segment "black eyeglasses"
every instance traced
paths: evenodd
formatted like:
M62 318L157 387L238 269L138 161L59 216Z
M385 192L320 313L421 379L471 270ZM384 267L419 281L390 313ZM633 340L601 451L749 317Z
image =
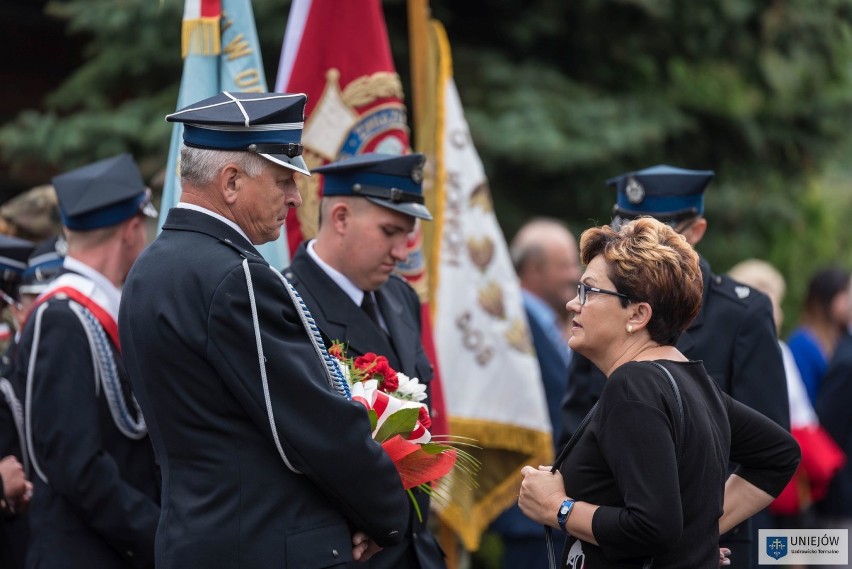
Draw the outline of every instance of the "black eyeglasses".
M588 293L590 292L610 295L619 297L629 301L628 296L618 292L606 290L590 286L581 282L578 285L578 292L579 302L581 306L584 306L586 302Z

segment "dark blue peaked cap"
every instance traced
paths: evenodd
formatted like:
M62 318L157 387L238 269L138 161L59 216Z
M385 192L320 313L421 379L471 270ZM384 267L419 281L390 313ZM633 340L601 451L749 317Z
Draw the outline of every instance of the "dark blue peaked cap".
M183 141L186 146L214 150L245 151L254 152L273 162L306 175L311 175L302 157L303 148L301 138L305 117L306 94L224 92L198 102L167 116L166 121L184 123Z
M432 220L432 216L424 204L424 198L422 190L424 155L417 153L405 155L396 155L373 153L365 153L325 165L313 170L324 175L323 196L356 196L363 197L378 205L412 216L426 220Z
M59 274L62 269L65 256L67 252L67 241L60 235L37 244L28 259L26 268L23 273L21 285L19 289L20 293L37 295L44 291L49 283Z
M626 173L608 180L607 184L615 187L617 191L617 200L613 212L614 218L631 219L643 215L651 216L665 222L675 222L704 213L703 193L715 174L710 170L690 170L663 165L659 165L638 171Z
M157 217L157 211L151 204L151 192L146 186L136 164L130 154L127 153L99 161L54 177L52 181L57 195L63 224L71 230L91 230L118 224L141 212L150 217Z
M36 245L28 241L5 235L0 235L0 285L3 285L3 289L11 293L9 287L14 287L20 280L27 266L27 260Z

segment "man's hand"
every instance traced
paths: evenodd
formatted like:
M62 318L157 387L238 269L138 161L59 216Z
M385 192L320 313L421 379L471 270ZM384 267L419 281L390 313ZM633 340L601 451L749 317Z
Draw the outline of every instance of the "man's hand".
M374 555L383 549L383 548L370 539L364 532L356 531L352 538L353 547L352 551L353 559L357 561L364 562L368 560Z
M10 455L0 460L0 477L2 478L4 495L3 498L3 509L11 514L20 513L26 509L29 503L32 492L32 485L26 478L21 464L14 456Z

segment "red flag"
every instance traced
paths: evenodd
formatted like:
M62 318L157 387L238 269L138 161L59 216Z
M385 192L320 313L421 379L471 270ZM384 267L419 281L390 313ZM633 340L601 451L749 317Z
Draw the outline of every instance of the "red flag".
M304 157L309 168L365 152L400 154L409 153L409 134L401 81L394 66L380 0L294 0L291 6L276 84L276 92L303 92L308 95L307 119L303 133ZM433 346L425 258L422 251L422 240L419 223L409 245L409 259L397 269L419 293L422 302L423 344L435 369L435 376L431 384L433 433L446 433L447 429L440 381ZM291 210L287 222L288 239L292 254L303 240L313 237L316 232L321 191L319 177L298 177L303 201L302 208Z

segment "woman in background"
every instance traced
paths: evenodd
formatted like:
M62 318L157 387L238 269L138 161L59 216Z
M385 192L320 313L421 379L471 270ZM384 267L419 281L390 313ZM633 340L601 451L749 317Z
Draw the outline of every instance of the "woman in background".
M799 325L792 331L787 341L801 375L812 405L814 404L825 372L837 346L848 327L850 318L850 272L834 266L816 271L810 280Z

